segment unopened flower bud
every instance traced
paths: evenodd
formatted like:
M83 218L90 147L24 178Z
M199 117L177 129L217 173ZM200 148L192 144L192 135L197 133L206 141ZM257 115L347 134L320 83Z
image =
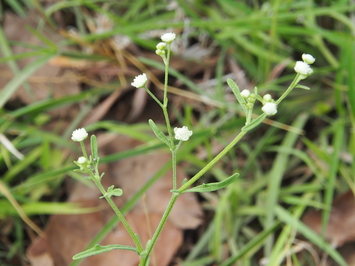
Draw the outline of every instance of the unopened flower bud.
M241 93L241 96L246 99L247 98L249 97L251 93L250 92L250 91L245 89L245 91L244 89Z
M262 111L267 115L275 115L277 112L277 107L276 103L268 102L267 103L266 102L262 108Z
M165 42L161 42L157 44L156 47L157 50L165 50L167 45Z
M263 100L266 102L271 102L272 100L272 96L270 94L266 94L263 96Z
M309 64L313 64L315 61L315 59L312 55L308 54L304 54L302 55L302 59L305 63Z

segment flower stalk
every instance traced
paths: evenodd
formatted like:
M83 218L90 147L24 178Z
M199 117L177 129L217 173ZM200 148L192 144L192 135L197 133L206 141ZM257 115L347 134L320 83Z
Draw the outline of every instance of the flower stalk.
M163 101L160 100L147 88L148 78L145 73L139 75L135 77L131 85L139 89L143 88L157 103L161 108L165 119L167 131L167 135L159 129L152 120L149 120L149 124L157 137L168 146L171 153L172 161L172 195L163 215L151 239L144 248L138 236L134 232L130 226L122 213L117 207L111 197L114 196L121 196L123 192L120 188L109 187L107 191L101 184L101 179L103 175L100 175L98 168L99 160L97 149L96 137L92 135L91 140L92 153L89 157L85 149L84 140L89 136L84 128L75 130L72 135L72 140L80 143L83 154L75 163L80 167L77 171L88 174L90 178L95 184L103 195L101 198L105 198L133 240L135 247L127 247L122 248L136 251L140 257L140 261L139 266L148 266L150 255L164 227L179 196L185 192L200 192L213 191L224 187L235 180L238 174L232 176L223 184L217 182L194 187L190 189L195 183L219 161L252 129L260 124L264 120L267 115L275 115L277 112L277 107L282 101L296 86L299 82L313 73L309 65L315 61L314 57L306 53L302 57L303 61L298 61L295 66L296 76L285 92L275 101L274 101L269 93L261 97L255 88L253 94L248 90L240 91L237 85L231 80L227 81L236 97L237 100L241 105L246 117L246 121L245 125L233 140L217 155L204 167L192 177L178 188L177 183L177 153L180 146L192 136L193 132L185 126L172 129L168 112L168 99L167 95L168 89L169 65L171 53L171 44L177 36L173 33L167 33L161 36L161 41L156 47L156 54L161 56L165 65L164 86ZM253 109L257 101L261 102L262 106L261 110L263 113L256 118L252 120ZM174 143L177 139L178 143Z

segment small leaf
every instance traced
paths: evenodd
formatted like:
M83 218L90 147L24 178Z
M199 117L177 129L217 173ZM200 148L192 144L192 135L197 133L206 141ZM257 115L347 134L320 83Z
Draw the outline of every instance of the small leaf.
M164 143L169 147L171 146L169 141L165 134L157 127L153 120L149 119L148 122L154 133L157 137L160 140Z
M239 177L239 173L236 173L222 181L213 183L203 184L187 190L183 191L183 193L190 192L210 192L218 190L226 187L233 182Z
M310 90L310 88L306 86L298 84L299 85L294 86L297 88L300 88L306 90Z
M79 253L73 256L73 260L76 260L85 258L90 256L99 254L113 250L118 250L116 249L125 250L130 250L138 253L137 249L133 247L129 246L121 245L115 245L117 244L112 245L102 246L97 244L94 247L87 250Z
M242 128L242 131L248 131L254 128L260 124L265 119L266 115L265 113L261 115L255 119L250 123Z
M119 188L114 188L114 185L113 185L109 187L105 195L101 196L100 199L105 198L109 198L113 196L122 196L123 194L123 190Z
M91 149L92 157L95 161L95 159L98 160L98 147L97 140L95 135L92 135L90 140L91 144Z
M185 177L182 182L182 186L188 181L187 177L186 179Z
M241 96L239 87L237 85L232 79L227 79L227 82L228 84L235 96L242 108L246 116L248 113L248 109L245 104L247 104L246 103L245 99Z

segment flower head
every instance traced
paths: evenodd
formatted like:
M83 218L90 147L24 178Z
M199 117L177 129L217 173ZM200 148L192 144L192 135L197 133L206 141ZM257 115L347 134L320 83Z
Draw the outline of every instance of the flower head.
M245 89L245 91L244 89L241 93L241 96L246 99L247 98L249 97L251 93L250 92L250 91Z
M71 139L74 141L78 142L82 141L87 138L88 134L86 130L84 129L86 128L79 128L81 129L77 129L73 131Z
M161 40L166 43L170 43L174 41L176 37L176 34L174 33L166 33L161 36Z
M193 133L192 131L188 130L188 127L184 126L181 128L179 128L175 127L174 130L175 135L175 139L183 141L187 141L189 138Z
M143 88L147 82L147 77L145 73L141 74L137 76L136 76L131 84L134 87L139 88Z
M301 74L305 78L311 74L313 73L313 71L309 65L308 63L301 61L297 61L295 66L294 69L297 73Z
M308 54L304 54L302 55L302 59L305 63L309 64L313 64L315 61L316 60L312 55Z
M268 102L263 105L262 110L266 115L275 115L277 112L277 105L276 103Z

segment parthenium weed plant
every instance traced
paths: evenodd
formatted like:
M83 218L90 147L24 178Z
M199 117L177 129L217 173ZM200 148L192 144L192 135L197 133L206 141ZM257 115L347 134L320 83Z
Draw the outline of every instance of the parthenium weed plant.
M241 140L246 133L257 126L262 123L266 116L276 115L277 111L277 107L286 96L295 88L310 89L297 83L311 75L313 71L310 66L315 60L311 55L304 53L302 57L303 61L298 61L295 66L296 76L290 85L280 97L275 101L269 93L262 97L258 94L257 87L252 94L249 90L240 91L238 87L233 80L228 79L227 82L244 112L246 117L246 121L239 134L214 158L204 167L189 180L185 180L181 186L177 183L176 173L177 153L180 146L192 136L193 132L189 130L186 126L172 129L167 108L168 108L168 99L167 95L169 63L171 52L171 44L177 36L173 33L167 33L161 36L162 41L156 47L156 53L162 58L165 65L164 96L162 101L157 98L146 86L148 79L146 74L137 75L131 85L138 89L143 88L157 103L162 109L165 119L167 130L167 135L158 128L153 120L149 120L149 124L157 138L167 145L171 153L172 159L172 181L171 198L165 211L151 239L144 245L141 241L138 235L134 232L124 216L114 203L111 197L116 196L121 196L124 191L111 185L107 190L102 186L101 181L103 177L103 173L100 174L98 168L99 162L97 141L95 134L90 137L91 147L91 154L89 157L84 144L84 140L89 136L84 128L75 130L72 135L72 140L80 143L83 155L74 163L80 167L76 171L89 175L89 179L93 181L102 193L101 198L106 200L128 232L134 243L134 246L127 246L118 244L105 246L97 245L94 247L75 255L73 259L79 259L117 249L122 249L136 252L140 258L140 266L148 266L150 255L178 197L183 193L194 192L209 192L218 190L227 186L235 180L240 175L236 173L221 182L209 183L192 187L196 181L200 178L208 171ZM262 114L253 119L252 117L254 105L258 100L262 105Z

